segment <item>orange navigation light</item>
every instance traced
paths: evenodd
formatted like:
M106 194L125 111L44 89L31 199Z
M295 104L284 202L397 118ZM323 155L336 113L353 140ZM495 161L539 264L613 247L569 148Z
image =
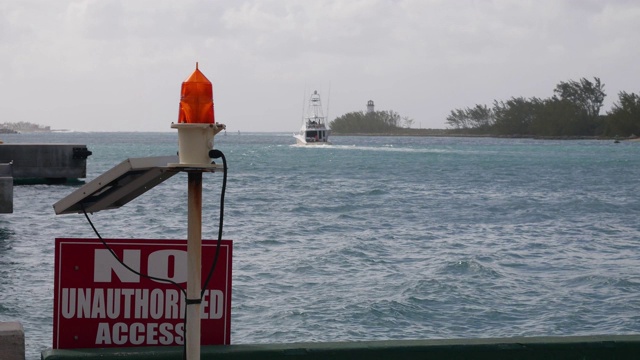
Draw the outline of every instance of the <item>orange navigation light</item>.
M215 123L213 97L212 84L198 68L198 64L196 61L196 69L182 84L178 123L190 123L211 124Z
M196 70L182 84L178 123L172 123L170 127L178 130L179 164L169 164L173 166L178 166L200 168L216 168L209 155L214 145L214 136L226 128L224 124L215 123L212 84L200 71L196 61Z

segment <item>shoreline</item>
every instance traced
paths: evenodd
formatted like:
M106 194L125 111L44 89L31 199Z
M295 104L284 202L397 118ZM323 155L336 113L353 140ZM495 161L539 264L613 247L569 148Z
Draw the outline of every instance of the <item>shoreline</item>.
M425 137L458 137L481 138L502 138L515 139L519 138L526 139L549 140L603 140L634 141L640 141L640 137L618 138L620 137L592 136L546 136L524 135L503 135L481 134L451 134L427 132L406 133L332 133L331 136L387 136L404 137L408 136Z

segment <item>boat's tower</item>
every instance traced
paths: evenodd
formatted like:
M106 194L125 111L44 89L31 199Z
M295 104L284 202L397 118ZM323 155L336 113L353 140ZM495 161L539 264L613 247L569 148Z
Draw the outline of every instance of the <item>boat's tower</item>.
M316 89L311 96L309 102L309 107L307 113L306 119L307 123L307 127L310 127L310 125L324 125L324 118L320 96Z

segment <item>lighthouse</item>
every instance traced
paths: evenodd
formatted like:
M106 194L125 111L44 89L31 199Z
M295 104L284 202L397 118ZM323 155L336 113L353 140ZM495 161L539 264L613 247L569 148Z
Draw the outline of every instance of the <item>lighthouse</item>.
M367 103L367 114L373 113L374 111L374 104L373 100L369 100Z

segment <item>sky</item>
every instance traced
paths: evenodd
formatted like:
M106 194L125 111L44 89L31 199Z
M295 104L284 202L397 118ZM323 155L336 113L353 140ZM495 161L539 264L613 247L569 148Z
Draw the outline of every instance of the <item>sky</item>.
M447 128L446 118L452 110L518 97L552 97L555 86L562 81L601 78L607 96L601 113L605 113L617 100L620 91L640 93L640 1L634 0L295 0L54 0L0 0L0 123L24 121L72 131L176 131L169 126L177 120L181 84L195 69L195 63L213 85L216 122L225 124L228 131L296 132L302 124L303 108L313 90L319 91L328 120L355 111L365 111L367 100L375 101L375 110L389 110L413 120L412 128Z

